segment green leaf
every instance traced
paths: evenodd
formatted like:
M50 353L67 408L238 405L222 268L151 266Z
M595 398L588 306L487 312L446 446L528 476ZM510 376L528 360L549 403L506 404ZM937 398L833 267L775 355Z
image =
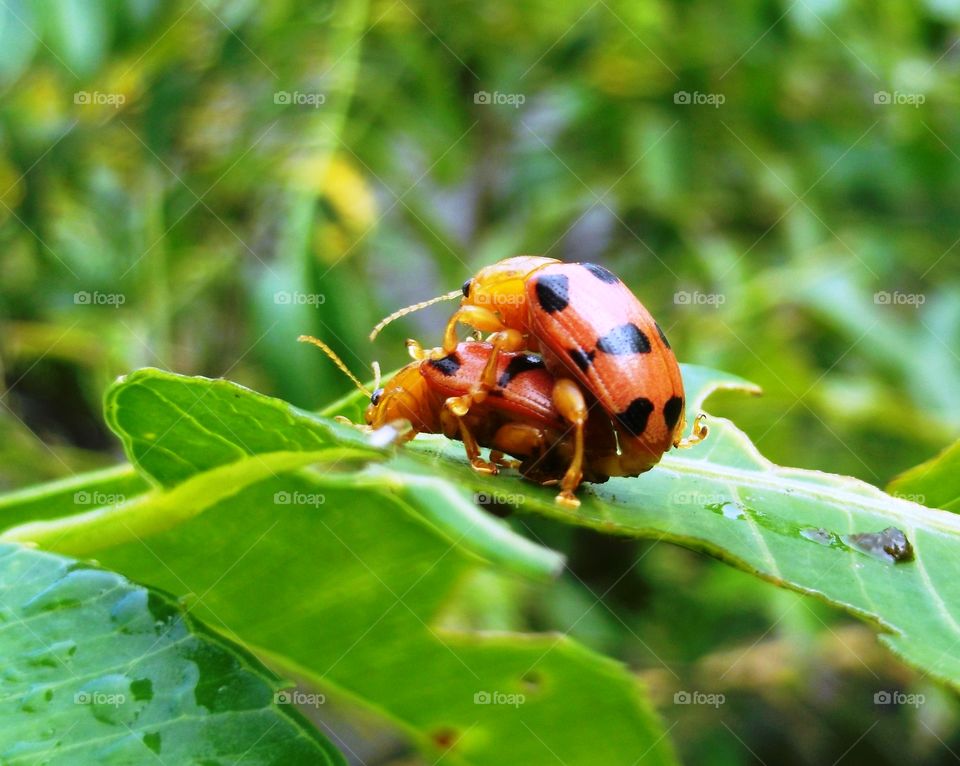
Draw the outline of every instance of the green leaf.
M889 495L857 479L819 472L776 466L762 457L746 436L727 420L710 418L711 433L705 443L686 451L669 453L655 469L637 478L618 478L580 491L582 506L570 512L554 504L553 491L529 485L516 477L500 476L494 481L473 474L455 447L436 439L420 439L417 447L429 461L440 460L459 466L449 479L482 492L524 495L520 509L608 533L673 542L711 555L779 585L817 596L882 628L881 640L905 661L960 689L960 517ZM890 555L881 548L894 543L894 531L879 539L884 530L901 530L912 549L908 555Z
M212 633L185 614L167 595L132 584L122 576L55 555L4 543L0 550L0 653L4 658L3 693L0 697L0 757L4 764L135 763L197 763L239 758L250 764L298 763L346 764L341 755L288 705L277 705L277 679L249 654Z
M83 473L64 479L9 493L0 497L0 529L22 523L80 513L101 506L121 503L144 492L149 486L130 464L113 468Z
M326 420L228 381L182 376L148 368L129 375L108 391L105 402L107 421L118 432L131 459L158 484L169 487L206 470L224 469L192 484L182 483L175 494L163 500L171 508L187 508L180 496L208 505L276 472L299 469L316 462L326 462L328 485L345 476L347 487L368 488L377 497L386 492L409 498L426 519L444 529L450 540L479 556L532 576L552 576L562 564L560 556L511 533L502 523L481 512L465 493L436 478L404 475L382 470L359 475L347 469L359 462L385 461L387 452L373 446L354 428ZM151 504L145 512L132 511L150 527L161 517L167 524L178 515L172 509L157 517ZM59 550L73 550L64 539ZM249 465L238 459L257 456Z
M896 477L888 486L888 491L892 494L932 507L960 513L960 440L945 449L938 455Z
M108 412L130 455L160 486L126 503L8 529L7 539L30 540L56 550L95 555L105 566L191 599L193 613L268 658L272 665L329 691L365 704L394 721L431 757L461 764L554 764L557 752L572 766L602 763L673 763L670 747L636 679L624 668L560 635L478 634L444 620L445 607L487 571L541 576L556 571L560 558L510 531L509 527L479 510L466 494L408 457L385 462L387 454L368 445L360 433L227 383L142 370L118 384L107 396ZM584 738L577 726L590 718L592 738Z
M881 640L906 661L960 689L960 589L955 580L960 571L960 520L955 516L921 506L902 495L925 496L949 507L956 498L956 446L931 464L915 469L894 484L898 498L853 478L777 466L762 457L746 435L727 420L711 418L708 441L689 450L669 452L655 469L640 477L612 479L606 483L581 488L582 508L571 512L554 504L555 490L532 486L516 476L480 477L464 461L462 445L438 437L417 437L408 452L419 452L435 474L438 462L456 469L445 473L451 481L495 497L522 498L518 508L608 533L673 542L709 554L780 585L817 596L881 627ZM719 388L757 390L737 377L683 364L690 424L711 392ZM896 531L900 531L913 550L898 552Z
M227 380L181 376L146 367L120 379L105 396L105 416L108 424L122 439L129 458L153 481L164 486L172 486L200 471L231 463L254 454L270 452L301 452L339 445L349 445L358 451L357 457L372 460L383 456L383 450L372 447L355 429L319 418L279 400L264 396Z

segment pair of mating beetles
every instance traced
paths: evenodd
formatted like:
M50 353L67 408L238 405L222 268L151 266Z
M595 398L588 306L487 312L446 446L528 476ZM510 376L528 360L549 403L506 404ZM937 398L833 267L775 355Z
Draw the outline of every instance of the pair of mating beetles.
M375 327L371 340L392 320L437 302L462 296L460 306L447 323L441 348L424 349L415 341L406 342L414 361L373 392L364 419L374 429L401 421L410 422L401 438L410 439L418 433L440 433L463 441L472 468L494 474L501 466L517 467L527 479L561 486L556 502L571 509L580 505L574 493L581 481L601 482L612 476L636 476L652 468L669 448L689 446L705 438L706 430L698 418L691 436L683 440L685 398L679 366L661 327L620 279L602 266L588 263L565 263L545 257L519 256L485 267L455 292L397 311ZM457 326L462 323L489 337L459 342ZM324 343L304 335L301 340L311 341L333 356ZM490 447L490 460L481 458L480 447Z

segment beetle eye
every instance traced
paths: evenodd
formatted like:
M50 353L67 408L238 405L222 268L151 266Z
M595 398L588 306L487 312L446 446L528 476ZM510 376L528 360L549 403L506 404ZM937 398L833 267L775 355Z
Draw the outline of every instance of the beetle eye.
M462 286L462 292L464 297L468 297L470 288L472 282L472 278L465 281Z
M384 393L384 389L382 387L377 389L372 393L371 398L371 404L375 406L379 404Z

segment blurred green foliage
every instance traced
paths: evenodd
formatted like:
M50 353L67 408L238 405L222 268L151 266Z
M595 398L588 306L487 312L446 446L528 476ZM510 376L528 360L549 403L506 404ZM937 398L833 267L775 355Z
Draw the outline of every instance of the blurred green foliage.
M0 7L0 359L5 385L0 401L0 486L15 487L115 462L118 451L101 418L100 396L113 377L145 364L234 379L305 406L319 406L350 387L324 358L293 340L303 331L328 339L358 373L375 357L388 368L403 362L403 337L436 341L445 307L414 315L368 345L368 328L393 309L458 287L479 266L522 251L604 263L623 277L664 325L680 358L733 372L763 385L767 396L753 403L730 397L711 409L735 420L776 463L848 473L879 485L953 441L960 426L960 233L960 124L957 120L960 8L957 2L749 2L445 3L401 0L255 3L248 0L7 0ZM923 683L881 653L835 651L859 631L825 610L679 550L606 541L544 523L531 530L573 556L571 576L522 618L534 627L565 628L646 673L684 676L683 683L742 691L722 715L729 734L713 709L663 707L684 733L671 735L690 763L750 763L751 751L779 763L845 762L941 761L958 740L956 704L930 690L925 708L884 710L882 727L867 699L885 683ZM710 671L730 652L756 665L743 674ZM476 103L480 91L509 97L523 104Z

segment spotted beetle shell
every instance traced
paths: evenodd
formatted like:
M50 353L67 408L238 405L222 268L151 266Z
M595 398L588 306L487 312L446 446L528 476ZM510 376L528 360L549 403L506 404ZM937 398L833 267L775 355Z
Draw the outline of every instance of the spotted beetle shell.
M514 414L519 420L556 429L563 428L563 422L552 403L553 376L547 369L541 357L535 354L501 352L498 356L496 372L497 386L489 392L482 406ZM453 352L441 358L422 362L420 370L430 388L446 397L464 395L471 392L479 380L492 351L492 344L472 341L460 343Z
M537 270L526 283L531 331L542 349L550 351L546 359L554 374L571 376L592 393L627 435L638 439L653 452L666 452L678 436L683 423L684 391L678 363L662 330L636 296L611 272L597 264L555 263Z

